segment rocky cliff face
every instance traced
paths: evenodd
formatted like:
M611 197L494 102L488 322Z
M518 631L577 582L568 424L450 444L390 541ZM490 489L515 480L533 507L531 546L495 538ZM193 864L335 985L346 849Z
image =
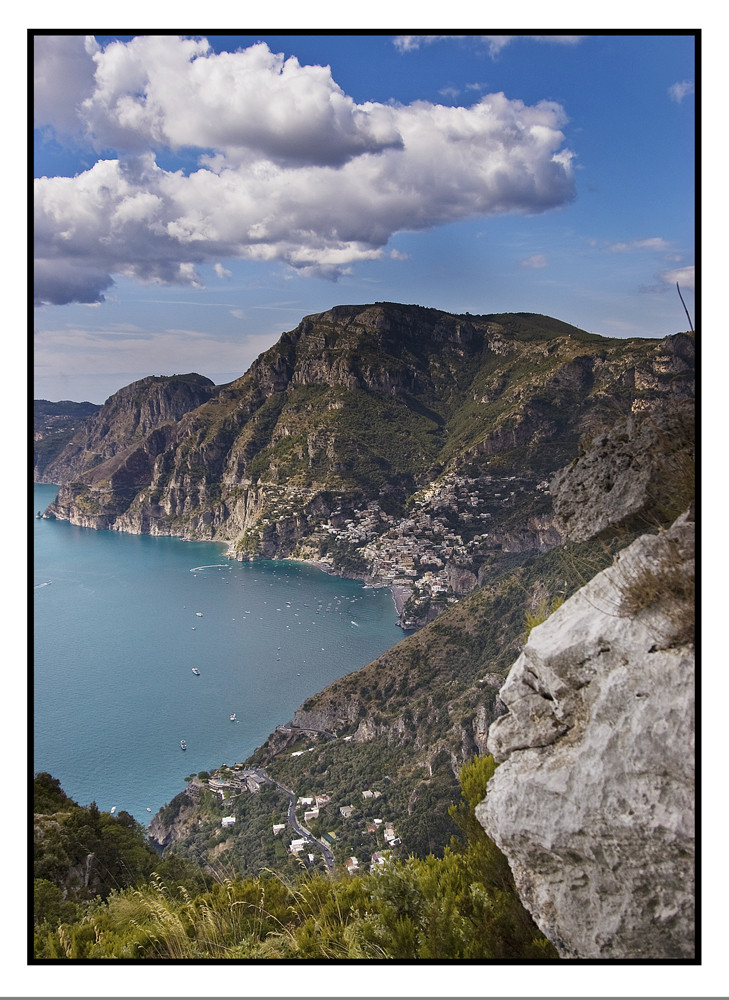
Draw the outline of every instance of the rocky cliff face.
M685 514L667 532L642 536L620 554L613 566L599 574L533 631L499 695L509 711L489 728L488 749L500 764L476 815L508 858L522 901L563 957L606 959L686 959L694 956L694 665L693 630L694 524Z
M79 403L69 401L53 402L46 400L34 400L34 482L53 482L46 477L46 470L57 458L81 427L83 423L100 409L99 405L87 402Z
M196 778L187 784L184 792L179 793L172 801L153 817L149 825L148 831L150 839L160 848L167 848L186 838L197 823L198 817L196 808L198 803L203 782Z
M150 376L127 386L111 396L102 407L94 407L62 451L42 469L42 478L36 477L36 481L60 484L71 482L108 460L141 444L147 436L162 426L176 424L184 414L198 407L217 391L212 381L197 374L167 376Z
M267 497L283 486L265 472L239 496L239 516L262 520L260 553L279 555L298 537L308 539L312 559L319 550L313 523L357 540L363 553L374 546L383 565L416 536L425 539L418 572L439 573L450 596L425 610L440 615L371 664L343 677L312 697L249 758L286 783L352 800L373 783L382 782L406 852L441 851L454 831L447 819L460 765L489 749L494 720L503 716L505 769L518 762L525 791L523 815L509 779L492 802L508 817L503 846L545 931L566 955L649 955L659 935L641 935L640 920L653 913L669 949L687 932L690 892L649 896L639 865L645 862L651 884L676 886L690 848L685 836L691 810L682 811L681 794L689 788L690 751L671 749L663 735L673 727L688 748L691 728L686 681L692 667L691 568L686 521L641 543L636 561L620 559L620 581L602 595L597 624L588 618L596 597L581 594L573 628L570 601L552 619L552 646L542 675L533 673L532 651L547 625L535 630L523 658L525 678L513 697L503 679L524 645L525 618L576 592L645 528L670 527L669 511L693 490L693 454L691 380L682 367L693 341L680 335L662 342L607 345L598 339L594 357L583 359L594 342L528 334L515 322L497 336L487 327L488 347L471 370L469 387L449 419L443 449L451 469L412 494L406 516L384 522L384 513L348 507L343 494L298 483L277 494L277 517L268 519ZM244 418L240 384L182 419L186 436L204 413L236 403L229 415L235 460L255 468L256 393L296 366L293 336L285 336L281 348L256 363L272 375L243 381L248 417ZM479 457L471 442L506 418L532 425L533 441L520 449ZM296 431L288 405L308 421L318 388L313 398L288 388L288 402L264 403L279 450L289 447ZM317 434L343 433L338 420L353 402L338 385L331 410L317 410ZM313 317L296 336L316 336L320 353L337 340L340 319ZM581 904L600 908L592 938L573 938ZM219 422L209 421L219 435L210 463L226 462ZM354 322L380 321L345 309L347 337ZM547 470L559 460L565 468L550 492ZM318 370L321 377L337 381L345 369L333 365ZM184 850L196 820L193 811L177 845ZM649 832L660 847L636 861ZM558 917L576 891L583 892L569 917ZM478 424L481 404L495 406L487 423ZM376 534L363 545L361 537L379 516ZM653 386L645 396L634 388L642 378ZM665 692L654 694L655 677L666 679ZM244 853L250 846L243 823L239 835ZM540 788L539 768L547 769L546 790ZM333 414L332 423L321 428L321 412ZM618 899L623 870L629 890ZM547 806L554 812L539 838ZM570 475L580 502L570 501ZM378 406L387 414L387 396L378 396ZM562 639L568 645L562 660L556 649ZM280 470L287 452L274 451ZM287 505L293 488L299 490L296 504ZM578 454L577 429L586 434ZM307 378L318 371L310 359Z
M660 404L648 409L641 409L618 421L608 430L581 444L579 456L572 464L559 472L550 484L557 526L570 540L581 541L595 537L607 529L654 526L668 515L678 516L694 492L695 464L695 424L693 400L677 400L671 405Z

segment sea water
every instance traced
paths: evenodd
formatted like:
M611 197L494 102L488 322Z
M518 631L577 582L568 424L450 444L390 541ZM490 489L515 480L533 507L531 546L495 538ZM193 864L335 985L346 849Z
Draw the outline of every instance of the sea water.
M95 801L101 810L125 809L146 825L156 811L182 789L188 774L244 760L279 724L287 722L304 700L335 680L367 664L403 638L390 592L328 575L309 565L290 561L240 563L224 558L224 545L79 528L62 521L34 519L34 771L49 771L72 798L83 804ZM58 490L51 486L34 486L34 511L44 511Z

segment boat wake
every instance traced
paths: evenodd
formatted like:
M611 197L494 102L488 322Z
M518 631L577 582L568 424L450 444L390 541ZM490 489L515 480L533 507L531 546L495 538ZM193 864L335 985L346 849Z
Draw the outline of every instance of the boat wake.
M51 585L52 581L49 580L39 584L34 585L34 589L38 589Z
M207 569L216 568L224 568L231 569L231 563L225 563L223 564L213 564L205 565L194 567L189 570L191 573L196 572L203 571Z

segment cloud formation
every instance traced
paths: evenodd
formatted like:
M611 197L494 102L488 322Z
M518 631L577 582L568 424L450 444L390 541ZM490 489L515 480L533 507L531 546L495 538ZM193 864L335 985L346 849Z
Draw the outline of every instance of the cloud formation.
M689 265L662 272L660 275L661 280L672 285L678 284L684 288L695 289L695 269L694 265Z
M649 238L608 244L607 249L615 253L623 253L638 250L665 251L670 250L670 244L660 237L651 237Z
M145 36L105 46L73 37L43 38L36 50L36 78L42 81L35 124L69 134L105 155L91 169L75 177L39 178L35 183L36 297L37 303L100 302L116 275L166 283L199 284L198 266L213 263L232 258L284 262L305 273L335 278L355 262L380 258L390 237L398 231L423 229L469 217L545 211L565 204L575 196L570 153L564 146L565 113L557 103L544 101L530 107L501 93L485 95L471 107L446 107L421 101L406 105L355 102L333 81L329 67L303 66L294 58L284 59L261 42L241 51L215 54L204 39ZM164 170L156 155L166 149L195 151L197 170Z
M685 81L676 82L668 88L669 95L673 101L680 104L684 99L687 96L694 93L694 85L692 81L684 80Z
M520 262L521 266L526 268L539 269L546 267L548 263L546 255L542 253L536 253L524 259Z

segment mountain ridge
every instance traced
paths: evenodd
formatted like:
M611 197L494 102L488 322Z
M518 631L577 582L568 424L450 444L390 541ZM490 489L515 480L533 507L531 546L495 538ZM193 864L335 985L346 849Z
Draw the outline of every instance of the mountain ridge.
M159 382L136 383L115 395L94 418L97 427L115 428L101 447L80 432L52 468L62 487L48 514L86 526L227 542L232 558L303 558L327 562L333 570L373 582L411 587L415 601L408 620L417 623L433 614L437 593L461 594L477 584L482 567L505 551L542 551L559 540L544 495L546 480L574 454L579 438L596 432L622 413L691 395L693 340L684 333L658 340L607 340L549 318L530 314L455 315L423 307L378 303L366 306L341 306L307 317L258 358L243 376L224 386L200 385L163 407ZM475 523L459 500L435 529L440 545L427 544L432 533L421 517L408 527L418 540L411 553L401 541L414 512L427 510L465 485L471 485L471 503L481 522ZM128 401L154 391L145 424ZM417 594L412 582L425 580L428 565L437 589Z

